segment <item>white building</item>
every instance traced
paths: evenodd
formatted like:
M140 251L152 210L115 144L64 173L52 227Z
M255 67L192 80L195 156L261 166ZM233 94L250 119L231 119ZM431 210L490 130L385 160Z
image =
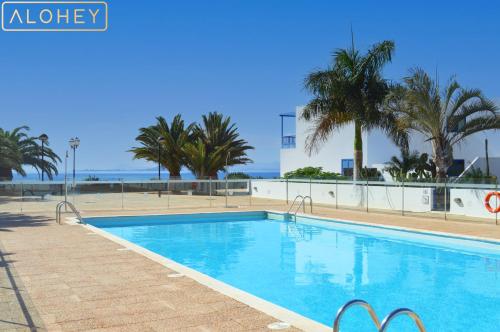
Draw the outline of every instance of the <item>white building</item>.
M304 120L300 117L303 107L297 107L294 113L280 114L281 122L282 147L280 153L280 172L282 176L286 172L309 166L318 167L323 167L323 170L345 174L352 172L353 159L354 125L349 125L334 133L327 142L323 143L319 150L310 155L306 150L306 140L312 129L312 123ZM450 175L458 176L466 169L471 166L485 170L486 166L485 151L485 139L488 139L490 167L490 173L500 178L500 131L489 131L475 134L466 138L464 142L454 147L454 166L449 170ZM383 169L386 162L393 156L400 156L399 148L379 130L363 133L363 166ZM431 143L426 141L420 134L411 134L410 149L428 153L432 157ZM290 126L289 132L285 129Z

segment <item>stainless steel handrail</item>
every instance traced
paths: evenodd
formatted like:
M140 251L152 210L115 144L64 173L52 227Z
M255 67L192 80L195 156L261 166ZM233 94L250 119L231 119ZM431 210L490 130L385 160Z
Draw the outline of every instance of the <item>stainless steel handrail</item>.
M390 313L383 321L379 330L379 332L385 332L390 324L391 321L398 316L402 315L406 315L410 317L414 321L418 328L420 332L426 332L426 330L422 321L418 315L413 311L407 308L399 308Z
M360 306L367 310L372 320L378 329L380 329L381 325L379 320L372 306L368 302L359 299L355 299L350 301L345 304L338 310L333 326L333 332L340 332L340 322L343 316L348 309L355 306Z
M312 212L312 200L311 196L304 196L303 198L302 196L302 201L300 202L299 207L295 211L294 215L295 217L295 221L297 221L297 212L298 214L301 206L302 208L304 213L306 213L306 204L305 206L306 199L310 198L309 199L309 205L311 208L311 214Z
M290 214L290 212L293 208L297 200L297 199L301 198L303 199L305 198L301 195L297 195L294 200L292 204L287 212L287 214Z
M56 207L56 220L58 224L61 224L61 210L63 206L69 206L72 211L76 216L80 223L85 223L79 212L73 204L67 201L62 201L58 203Z
M427 332L422 321L416 313L410 309L406 308L400 308L395 310L385 317L381 324L372 306L367 302L363 300L359 299L355 299L348 302L341 307L338 311L335 318L333 326L333 332L339 332L340 328L340 322L343 316L348 309L355 306L360 306L367 310L372 320L376 327L379 332L386 332L386 331L393 319L401 315L406 315L410 317L414 322L417 326L420 332Z

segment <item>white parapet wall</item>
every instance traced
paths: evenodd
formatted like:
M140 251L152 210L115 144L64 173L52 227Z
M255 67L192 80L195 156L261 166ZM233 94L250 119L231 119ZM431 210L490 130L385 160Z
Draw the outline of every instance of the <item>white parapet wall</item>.
M433 193L437 190L445 190L445 186L441 184L411 183L405 183L403 191L403 185L391 182L373 182L327 181L292 180L288 181L280 179L281 180L252 180L252 196L260 198L283 200L288 199L290 204L297 195L311 196L314 203L343 207L363 208L374 209L394 211L401 211L423 213L432 211L433 199ZM496 190L494 185L448 184L447 191L449 195L449 214L470 217L495 219L495 214L488 212L484 205L484 198L490 192ZM494 210L500 204L494 196L490 202Z
M474 217L495 219L495 215L487 210L484 203L485 198L488 193L496 190L495 186L487 185L476 185L474 188L469 185L465 188L458 185L458 188L450 188L450 214L469 216ZM490 205L495 210L497 206L500 206L500 202L493 196L490 201Z
M252 180L252 194L254 197L271 199L286 200L292 201L298 195L307 196L311 196L315 203L336 206L364 208L375 209L398 211L404 210L410 212L427 212L431 211L431 188L425 187L420 184L404 187L404 193L401 186L393 183L377 182L359 182L355 183L348 181L312 181L306 180L302 181L298 180L289 181L281 180Z
M279 180L252 180L251 185L252 186L251 191L253 197L268 199L287 200L286 183Z

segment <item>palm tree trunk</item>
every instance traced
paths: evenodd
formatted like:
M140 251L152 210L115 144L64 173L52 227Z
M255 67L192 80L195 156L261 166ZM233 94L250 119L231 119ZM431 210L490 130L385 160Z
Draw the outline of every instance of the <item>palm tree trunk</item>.
M218 180L218 172L216 171L214 172L210 172L209 175L208 173L206 177L211 178L213 179L211 180Z
M10 181L14 178L13 177L12 169L8 168L0 168L0 181Z
M447 168L441 158L436 158L436 167L437 169L436 178L438 181L439 182L443 182L447 175Z
M355 121L354 125L355 125L354 148L354 160L353 179L355 180L359 180L361 176L361 171L363 163L363 151L362 130L361 125L359 121Z
M443 182L447 175L448 168L451 166L452 159L450 152L446 150L443 146L434 140L432 143L433 152L434 156L434 160L436 167L436 180L439 182Z
M172 180L179 180L181 179L181 175L180 172L177 172L173 173L169 172L169 179Z

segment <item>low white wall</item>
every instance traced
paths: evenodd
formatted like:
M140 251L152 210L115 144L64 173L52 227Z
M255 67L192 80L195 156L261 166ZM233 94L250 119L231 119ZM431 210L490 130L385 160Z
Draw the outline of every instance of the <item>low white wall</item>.
M284 182L276 181L266 181L252 180L251 184L252 188L251 192L253 197L262 198L273 199L286 200L286 185Z
M490 189L486 188L473 189L465 188L459 188L455 189L450 189L450 214L453 214L466 216L495 219L495 214L488 212L484 205L484 198L489 192L494 191L494 187ZM495 197L491 197L490 204L493 209L495 209L498 203L500 206L500 201L497 201Z
M293 200L297 195L311 196L314 203L351 207L366 208L366 203L368 199L368 208L377 209L398 210L402 210L403 195L401 187L391 184L369 183L368 196L365 184L340 183L336 184L335 182L323 183L305 181L303 182L288 182L288 197L289 201ZM407 187L404 191L404 210L410 212L427 212L431 210L430 188L420 187ZM285 200L287 197L287 183L284 181L270 181L252 180L252 194L254 197Z
M379 184L372 184L369 185L369 208L385 209L390 210L401 210L403 209L408 212L431 212L431 189L426 187L405 187L404 189L400 186L384 183L383 185Z

